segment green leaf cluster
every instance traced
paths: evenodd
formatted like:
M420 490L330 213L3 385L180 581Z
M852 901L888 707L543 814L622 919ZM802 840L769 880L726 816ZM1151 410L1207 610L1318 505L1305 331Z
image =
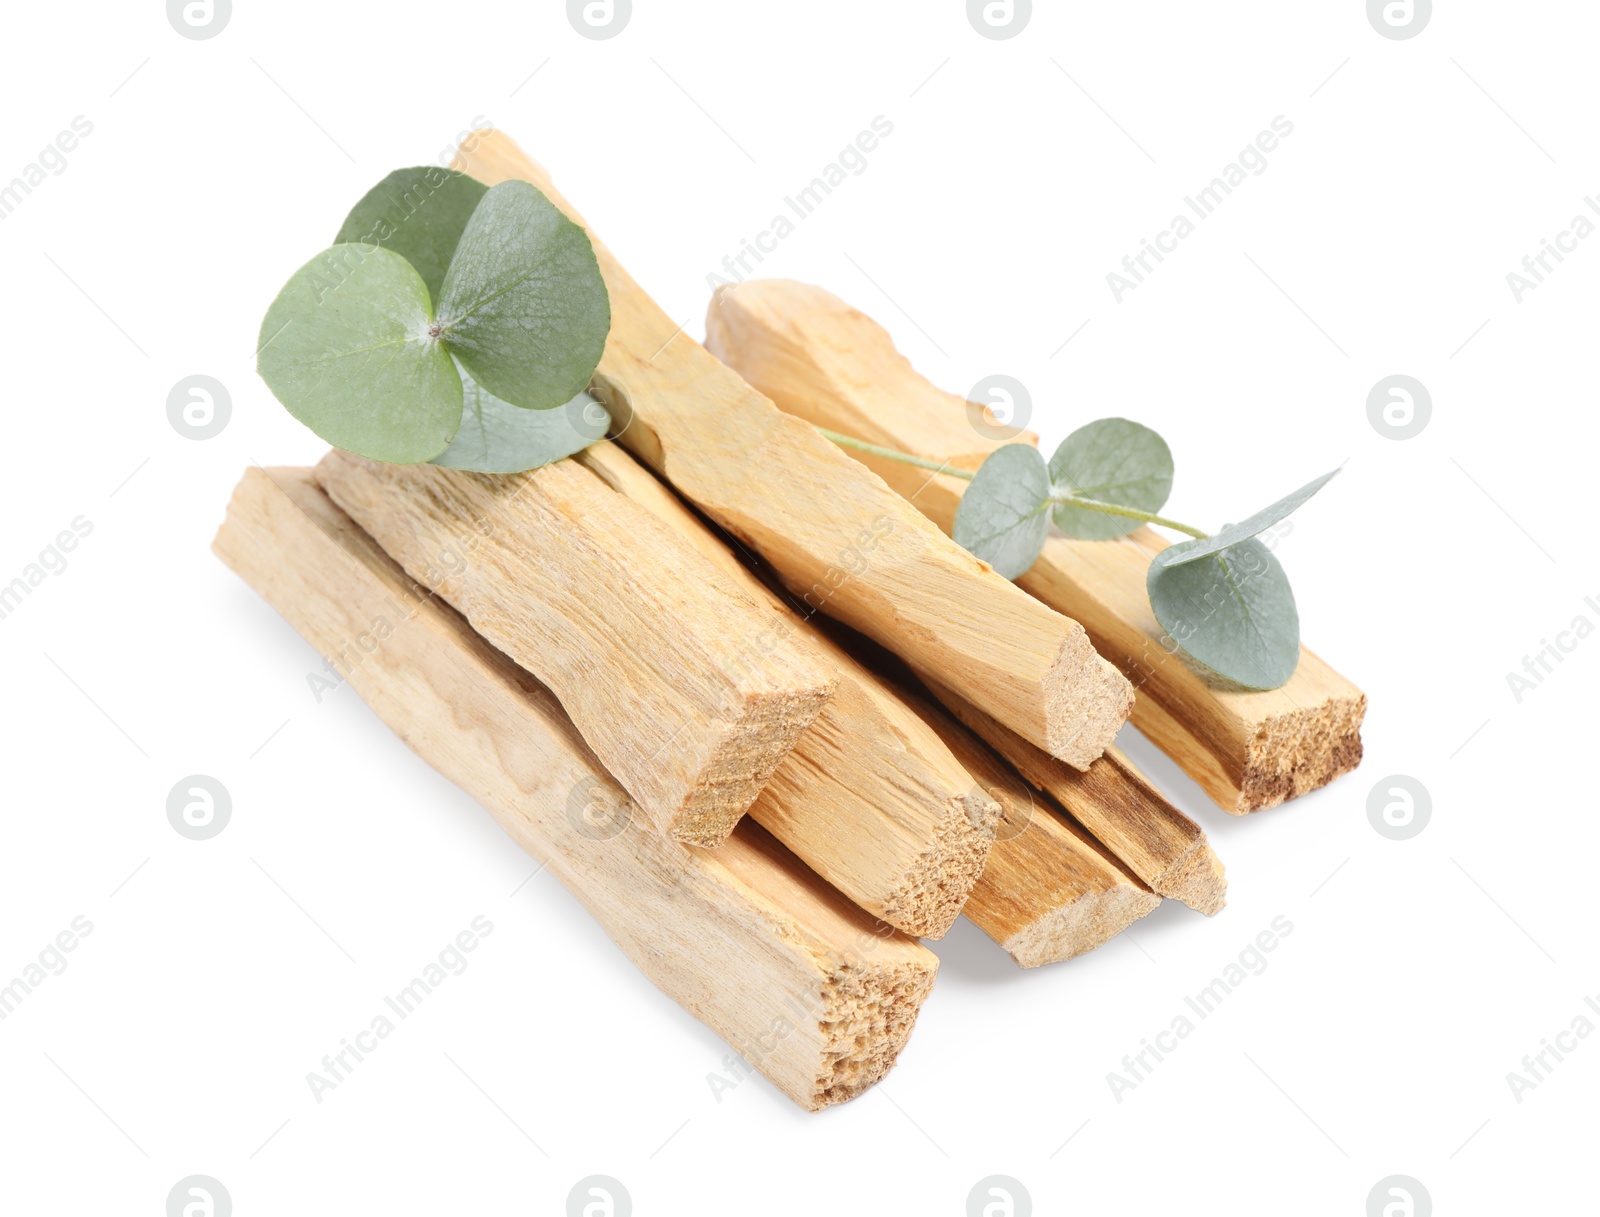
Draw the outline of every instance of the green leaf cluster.
M350 211L331 246L296 271L273 302L261 324L257 370L288 411L330 443L371 459L400 464L426 462L483 472L518 472L569 455L604 435L610 421L601 405L585 394L611 328L609 299L589 237L532 185L512 180L490 188L461 173L433 166L391 172Z
M1149 523L1173 528L1194 538L1161 551L1150 564L1146 586L1155 616L1172 641L1196 661L1228 680L1252 689L1279 688L1291 678L1299 660L1299 620L1292 590L1283 568L1261 537L1320 490L1338 471L1327 474L1265 508L1211 536L1161 515L1173 486L1174 467L1170 449L1156 432L1124 418L1097 419L1069 435L1048 462L1033 446L1011 443L994 451L973 475L954 519L953 538L1008 579L1020 577L1035 563L1053 523L1068 536L1084 540L1113 540Z
M1032 445L1012 444L997 449L980 467L959 506L954 525L954 539L1008 578L1017 578L1032 566L1043 546L1051 520L1067 535L1088 540L1114 539L1156 518L1171 491L1174 467L1169 447L1156 432L1126 419L1110 418L1092 422L1068 435L1048 462Z

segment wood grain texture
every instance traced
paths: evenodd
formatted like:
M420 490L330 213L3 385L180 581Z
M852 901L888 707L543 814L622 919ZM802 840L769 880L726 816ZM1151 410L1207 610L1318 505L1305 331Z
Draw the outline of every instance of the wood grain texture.
M1098 757L1132 709L1128 681L1097 655L1079 625L1024 594L943 535L887 486L796 418L784 414L687 336L632 279L597 239L594 245L611 299L612 329L593 389L624 423L618 440L718 524L769 561L795 595L900 653L920 669L933 671L1024 737L1080 768ZM455 166L491 185L511 178L531 181L577 222L583 222L541 169L500 132L485 132Z
M1297 670L1283 689L1262 692L1243 689L1195 665L1173 647L1150 608L1145 584L1149 560L1169 543L1147 528L1115 541L1086 542L1053 535L1019 587L1084 625L1099 652L1119 667L1138 691L1132 721L1229 812L1239 814L1272 807L1323 785L1359 764L1366 696L1305 647ZM999 442L972 405L937 388L916 372L877 323L820 288L786 281L754 280L718 290L707 319L708 346L783 409L815 424L919 456L971 469ZM948 533L966 482L854 452ZM1024 432L1010 442L1035 442Z
M706 348L787 413L860 440L945 462L955 468L975 470L992 451L1008 442L1037 445L1037 436L1030 431L1002 425L988 409L931 385L893 345L889 335L877 323L821 288L793 281L758 279L716 289L706 315ZM854 450L843 451L875 472L948 535L968 481ZM907 447L907 431L919 446Z
M938 959L926 948L863 913L830 889L757 825L742 822L718 851L694 850L664 837L641 817L596 826L576 809L592 801L626 808L627 795L604 770L551 693L475 633L454 610L421 592L395 563L318 489L307 469L249 470L237 489L213 548L324 655L342 654L353 638L381 636L348 670L348 680L373 710L426 762L479 799L508 833L566 886L655 985L716 1032L794 1102L811 1111L852 1098L879 1080L895 1062L934 979ZM566 1006L556 1000L542 1018L559 1022Z
M424 465L383 465L335 449L319 464L315 475L330 497L416 579L445 598L486 638L552 689L591 747L662 831L689 843L714 847L724 839L824 704L835 682L822 663L770 629L769 617L670 529L569 460L521 475L483 475Z
M1032 789L1006 761L938 706L907 694L908 699L932 726L979 785L1001 808L1001 820L988 862L964 909L964 914L1026 969L1069 959L1096 948L1160 905L1161 899L1066 814L1050 795Z
M1054 799L1096 839L1157 894L1177 900L1205 914L1214 915L1224 907L1226 891L1225 871L1198 825L1171 805L1118 749L1112 748L1084 773L1074 770L1029 744L948 689L929 680L929 689L959 721L1004 757L1032 785Z
M999 807L986 797L932 728L861 664L795 613L744 566L718 537L651 473L615 444L601 441L573 458L600 480L654 515L719 567L732 584L771 611L774 630L812 653L836 681L834 694L753 803L749 813L830 884L867 911L911 935L941 938L959 915L990 854Z

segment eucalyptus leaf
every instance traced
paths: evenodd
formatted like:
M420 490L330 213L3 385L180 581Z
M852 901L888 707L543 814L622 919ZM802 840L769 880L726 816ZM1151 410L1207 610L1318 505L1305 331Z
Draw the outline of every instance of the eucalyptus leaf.
M430 297L421 275L404 257L382 248L343 243L323 252L295 272L267 311L258 342L258 372L287 410L327 442L374 460L403 464L425 462L443 452L460 424L463 398L460 378L444 345L430 336Z
M1066 494L1153 513L1164 507L1172 488L1174 468L1170 449L1158 433L1133 421L1119 418L1098 419L1074 431L1062 442L1049 462L1049 473L1056 494ZM1141 521L1060 503L1053 512L1056 525L1069 536L1087 540L1113 539L1139 529Z
M1173 565L1187 564L1209 556L1266 530L1295 511L1317 492L1340 471L1335 469L1264 509L1238 523L1228 525L1206 540L1175 547L1186 551L1171 560Z
M609 300L589 236L530 184L511 180L491 188L470 217L447 270L437 312L444 340L476 381L512 406L546 410L563 405L588 386L602 353L610 324Z
M521 409L482 389L459 364L464 400L461 425L449 447L431 462L444 467L487 473L515 473L537 468L577 452L605 436L611 420L605 408L585 391L560 409L545 411Z
M1253 690L1280 688L1294 674L1299 658L1299 621L1292 590L1282 566L1261 541L1251 538L1193 560L1188 556L1203 542L1191 541L1171 546L1155 556L1147 574L1147 591L1158 622L1174 642L1201 664L1228 679Z
M432 301L439 301L446 272L466 224L489 188L470 176L438 166L424 166L393 171L367 193L348 214L335 242L382 246L406 258L422 276Z
M1037 559L1048 533L1051 489L1048 470L1042 455L1029 444L1010 444L994 450L977 471L958 506L952 532L953 538L974 555L988 562L1005 578L1014 579L1026 572Z

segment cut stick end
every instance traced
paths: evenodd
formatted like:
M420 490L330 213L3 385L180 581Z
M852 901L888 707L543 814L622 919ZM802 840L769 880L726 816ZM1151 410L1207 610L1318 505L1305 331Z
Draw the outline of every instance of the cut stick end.
M1180 860L1151 885L1160 895L1174 899L1207 916L1214 916L1224 908L1226 900L1226 880L1224 867L1203 836Z
M1019 966L1029 968L1066 960L1095 949L1159 906L1162 897L1130 883L1113 886L1105 891L1087 893L1075 901L1054 910L1001 944Z
M1358 767L1364 753L1360 732L1367 705L1366 695L1355 692L1353 696L1330 697L1316 705L1273 716L1261 723L1247 745L1245 766L1236 803L1224 809L1240 815L1273 808L1325 785Z
M723 775L694 789L664 828L673 838L695 846L714 847L722 842L752 805L806 729L812 725L837 687L837 677L820 673L810 685L747 693L735 721L725 724L722 737L709 754L705 771Z
M894 1065L912 1031L920 1006L931 990L937 970L937 958L930 954L927 960L880 964L854 962L842 965L829 976L824 987L820 1019L824 1043L822 1068L815 1080L813 1092L805 1106L812 1111L850 1101L880 1081Z
M1070 637L1064 642L1044 684L1045 751L1081 772L1088 769L1109 747L1134 710L1135 692L1125 676L1096 652L1082 628L1075 626Z
M1001 812L1001 805L977 789L952 799L932 845L920 856L916 867L908 871L882 915L884 919L918 938L942 939L960 915L975 884L979 881L993 846Z

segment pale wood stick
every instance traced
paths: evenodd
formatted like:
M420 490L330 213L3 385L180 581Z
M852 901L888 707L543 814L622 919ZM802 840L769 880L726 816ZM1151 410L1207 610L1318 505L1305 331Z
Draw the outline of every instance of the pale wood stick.
M624 423L618 440L716 522L771 563L792 592L900 653L920 669L933 671L1022 736L1080 768L1099 756L1131 711L1132 691L1124 677L1095 653L1081 626L1024 594L945 537L900 497L804 424L784 414L699 346L641 290L598 239L594 246L610 295L613 328L593 388ZM490 185L512 178L531 181L578 223L583 221L540 168L499 132L487 132L455 165Z
M834 694L753 803L749 813L827 881L861 907L911 935L941 938L958 916L989 855L999 808L981 791L931 727L860 663L788 608L674 494L618 446L604 440L574 457L602 481L665 523L721 569L732 584L771 610L774 631L810 648L837 681Z
M1112 747L1084 773L1069 768L1011 732L950 690L929 679L928 687L955 717L1009 761L1034 786L1053 798L1134 874L1160 896L1171 897L1209 916L1219 912L1225 904L1226 884L1224 870L1199 826L1171 805L1120 751Z
M1149 560L1168 543L1146 527L1118 541L1092 542L1051 537L1038 561L1018 582L1023 589L1084 625L1099 651L1118 666L1139 690L1132 721L1196 780L1221 807L1235 815L1271 807L1324 785L1359 764L1366 696L1305 647L1290 683L1275 691L1248 691L1207 672L1181 655L1156 621L1145 590ZM791 282L758 280L718 289L707 320L707 346L783 409L817 425L921 457L973 469L998 443L991 420L977 419L988 435L971 425L978 407L944 392L917 373L878 324L820 288ZM886 459L852 452L948 532L966 482ZM1009 442L1037 442L1024 432Z
M357 637L377 640L346 673L355 690L425 761L480 800L508 833L568 888L653 983L721 1036L794 1102L812 1111L853 1097L878 1081L895 1062L939 964L932 952L851 906L755 824L742 823L718 851L693 850L663 837L640 816L630 818L627 796L602 767L550 692L476 635L459 615L422 591L316 487L308 469L247 470L213 548L323 654L339 654ZM611 810L596 823L588 808Z
M678 536L570 460L509 477L473 474L433 466L381 464L335 450L318 465L316 476L329 495L418 580L452 603L482 635L550 687L592 748L662 831L692 845L720 844L824 705L835 681L822 664L770 629L769 617Z
M962 912L1025 968L1065 960L1094 949L1158 907L1162 900L1067 815L1050 795L1032 790L1009 764L936 705L902 690L902 695L923 715L966 769L1002 810L996 841L983 873ZM1091 771L1107 762L1102 758Z
M937 388L920 375L877 323L819 287L788 280L753 280L716 289L706 315L706 348L787 413L853 438L974 471L992 451L1008 442L1038 444L1033 432L1003 426L987 408ZM854 449L844 451L879 475L948 535L967 481Z

